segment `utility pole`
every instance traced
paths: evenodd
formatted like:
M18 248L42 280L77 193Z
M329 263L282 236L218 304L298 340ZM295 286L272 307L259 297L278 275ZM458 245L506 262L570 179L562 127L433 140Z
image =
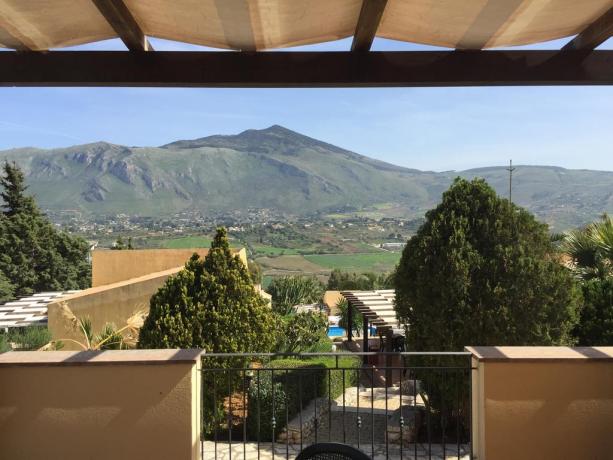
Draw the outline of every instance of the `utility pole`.
M509 202L511 205L512 201L512 175L516 168L515 169L512 165L512 160L510 160L509 164L509 168L506 168L507 171L509 171Z

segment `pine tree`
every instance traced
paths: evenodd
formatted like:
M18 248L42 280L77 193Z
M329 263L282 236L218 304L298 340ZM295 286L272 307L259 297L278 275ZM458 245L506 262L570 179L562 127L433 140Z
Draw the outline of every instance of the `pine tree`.
M12 299L14 295L14 291L15 291L14 287L3 273L0 270L0 303L5 302Z
M233 256L230 250L225 229L221 228L217 232L207 256L203 261L196 253L187 263L184 269L174 276L170 277L151 299L149 314L140 333L139 348L201 348L209 352L265 352L270 350L276 335L272 311L265 301L255 290L248 269L238 256Z
M0 177L0 185L4 189L0 196L4 202L3 209L4 214L9 217L21 212L31 213L37 211L35 203L33 198L25 194L27 187L25 183L25 176L19 167L13 162L12 164L6 161L3 167L4 177Z
M57 230L44 214L40 211L32 197L24 194L26 189L23 172L14 164L4 163L4 174L0 179L2 186L3 212L0 216L0 270L13 288L15 295L26 295L36 291L82 289L90 286L90 266L87 260L88 246L84 240Z

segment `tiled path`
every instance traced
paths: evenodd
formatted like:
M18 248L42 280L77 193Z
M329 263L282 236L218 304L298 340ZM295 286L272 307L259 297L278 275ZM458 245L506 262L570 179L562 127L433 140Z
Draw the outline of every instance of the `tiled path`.
M374 460L399 459L407 460L414 459L424 460L429 459L437 460L450 459L469 460L467 446L460 446L460 454L458 458L457 445L445 445L445 455L443 455L443 446L439 444L430 445L430 455L428 444L417 443L404 447L401 454L398 445L389 447L388 456L386 456L386 446L382 444L375 444ZM272 443L260 443L259 456L257 443L248 442L244 444L242 442L232 443L231 453L227 442L223 443L218 442L216 447L214 442L206 441L202 443L202 460L229 460L258 459L267 460L273 458ZM300 451L300 445L275 443L274 458L281 459L294 459ZM371 444L361 447L367 454L371 456Z

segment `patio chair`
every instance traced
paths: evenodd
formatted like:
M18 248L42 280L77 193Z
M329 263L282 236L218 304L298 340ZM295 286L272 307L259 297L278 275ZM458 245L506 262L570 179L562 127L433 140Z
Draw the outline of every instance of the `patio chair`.
M372 460L369 456L362 451L354 447L341 443L325 442L323 443L316 443L309 446L302 450L296 458L296 460Z

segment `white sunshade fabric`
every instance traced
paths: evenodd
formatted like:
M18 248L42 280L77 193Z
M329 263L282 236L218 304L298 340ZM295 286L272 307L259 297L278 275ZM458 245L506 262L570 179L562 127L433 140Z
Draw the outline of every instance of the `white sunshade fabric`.
M242 50L264 50L336 40L353 35L359 18L362 0L123 0L144 33L149 36L219 48ZM398 40L453 48L476 49L529 44L575 35L583 30L613 6L612 0L389 0L377 32L377 36ZM58 48L113 38L117 35L91 0L0 0L0 46L8 48L26 47L35 50Z
M387 328L396 329L399 325L394 308L395 290L375 290L373 291L341 291L342 295L361 312L367 312L371 315L369 320L377 320L381 323L376 325L379 328Z
M68 295L73 294L80 291L73 290L62 292L46 292L40 293L10 301L0 305L0 329L38 325L43 325L47 324L47 305Z

